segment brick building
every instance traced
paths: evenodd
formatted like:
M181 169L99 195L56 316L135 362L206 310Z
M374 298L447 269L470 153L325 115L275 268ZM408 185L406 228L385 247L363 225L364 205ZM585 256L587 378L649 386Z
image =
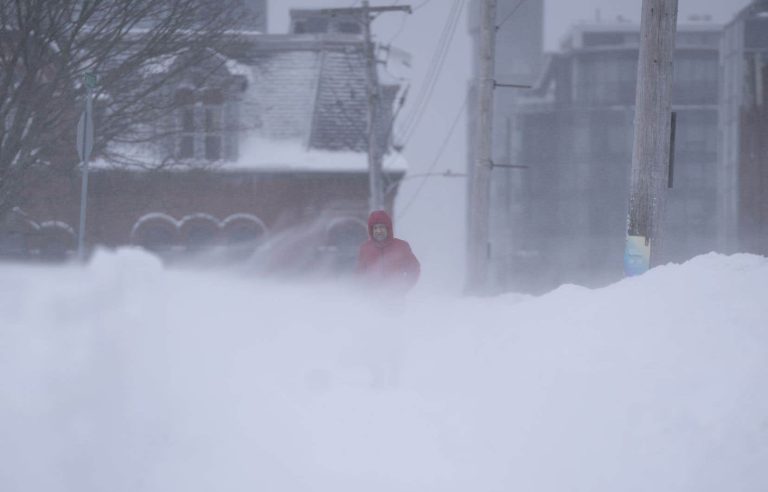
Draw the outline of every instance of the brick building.
M303 29L283 36L246 32L247 44L236 53L213 57L210 65L190 70L182 83L167 89L165 96L179 102L178 110L157 122L157 129L175 128L174 136L131 150L145 166L120 166L96 160L91 169L85 242L88 248L139 245L172 259L203 251L228 258L245 258L258 249L275 267L303 269L317 267L349 268L360 243L367 237L366 219L368 204L367 141L366 133L367 95L364 42L360 33ZM71 255L75 246L80 194L80 176L43 176L28 189L18 209L7 219L0 245L13 254L64 258ZM400 87L381 78L379 82L382 98L376 129L380 143L388 140L393 111L392 106ZM398 182L405 172L405 160L393 150L384 156L385 182L391 186L386 205L391 209Z

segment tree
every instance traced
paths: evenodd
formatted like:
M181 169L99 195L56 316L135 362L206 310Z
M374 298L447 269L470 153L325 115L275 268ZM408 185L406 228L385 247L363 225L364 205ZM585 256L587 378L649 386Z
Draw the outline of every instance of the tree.
M43 172L72 172L78 164L73 137L86 92L82 83L85 73L95 73L98 81L94 93L97 128L93 155L124 164L132 159L129 149L167 136L172 129L158 131L153 123L171 111L176 103L167 93L190 67L209 66L222 58L217 55L241 41L236 30L251 13L244 10L242 0L0 0L0 218L15 204L22 189Z

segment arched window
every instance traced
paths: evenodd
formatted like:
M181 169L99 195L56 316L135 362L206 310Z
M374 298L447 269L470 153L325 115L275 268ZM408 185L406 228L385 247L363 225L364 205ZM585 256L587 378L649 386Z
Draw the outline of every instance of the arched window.
M181 238L188 252L198 252L212 247L219 241L220 235L220 230L218 220L210 215L204 214L195 214L186 217L180 222L179 230Z
M20 208L16 207L3 218L0 222L0 257L9 258L23 258L28 256L33 245L34 238L38 236L39 226L24 213Z
M133 228L131 236L133 244L140 246L150 251L161 254L169 252L179 244L179 235L176 221L170 216L163 214L156 213L146 215L137 221Z
M76 242L76 236L74 230L66 223L55 221L51 221L42 223L38 231L37 243L36 247L39 257L44 260L57 261L62 261L67 259L74 253Z
M327 248L333 257L333 264L336 269L342 271L351 271L355 266L360 246L368 239L368 231L367 226L363 221L352 218L340 218L331 222L327 230Z
M261 243L265 240L267 233L266 227L262 221L255 216L248 214L234 214L226 219L222 224L222 234L224 242L228 248L228 252L230 256L243 259L251 255Z

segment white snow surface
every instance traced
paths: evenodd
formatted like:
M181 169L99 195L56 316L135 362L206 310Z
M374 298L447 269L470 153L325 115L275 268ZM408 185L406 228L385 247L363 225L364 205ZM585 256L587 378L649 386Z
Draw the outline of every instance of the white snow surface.
M243 142L240 154L236 161L196 162L165 167L164 170L182 172L192 169L203 169L222 172L279 172L336 173L362 173L368 171L368 157L366 152L348 151L334 151L309 148L299 140L286 139L282 140L250 137ZM139 151L132 149L124 151L117 149L122 154L141 163L146 163L146 167L130 166L126 167L103 159L95 159L89 163L90 169L126 169L138 172L144 172L157 168L156 156L146 148ZM407 172L409 165L404 155L393 151L382 157L382 170L392 172Z
M221 170L244 171L296 171L319 172L368 172L367 152L343 151L332 151L307 148L305 144L297 140L280 140L257 138L250 138L243 145L243 149L236 163L226 163L221 166ZM403 154L392 152L382 158L382 168L387 171L406 171L409 167Z
M585 491L756 491L768 491L768 259L754 255L704 255L682 265L668 265L602 289L565 286L541 297L510 295L485 299L448 297L421 286L402 301L381 298L348 285L281 283L214 271L165 270L154 258L140 251L99 252L87 267L0 266L0 488L3 492L178 491L387 491ZM372 386L372 375L396 363L401 371L397 383Z

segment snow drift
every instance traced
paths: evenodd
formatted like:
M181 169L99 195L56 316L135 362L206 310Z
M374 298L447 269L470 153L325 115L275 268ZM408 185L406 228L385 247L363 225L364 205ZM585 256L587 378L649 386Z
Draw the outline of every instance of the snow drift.
M130 250L99 254L87 268L0 265L0 491L286 491L763 491L768 490L768 312L768 259L754 256L701 256L683 265L669 265L596 291L568 285L542 297L504 296L491 299L447 298L416 290L403 302L366 296L350 286L322 284L291 285L211 272L167 271L149 255Z

